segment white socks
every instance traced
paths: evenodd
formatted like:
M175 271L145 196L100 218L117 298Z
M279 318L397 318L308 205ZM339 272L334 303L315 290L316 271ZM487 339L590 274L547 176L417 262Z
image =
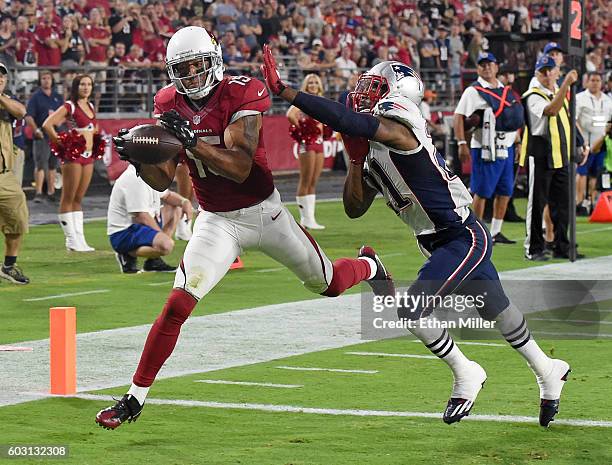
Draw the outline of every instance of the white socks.
M310 195L300 196L296 196L296 201L299 208L300 214L300 224L308 229L325 229L325 226L318 224L315 219L316 197L315 193Z
M490 230L491 236L494 236L501 232L502 227L503 223L503 219L499 219L493 218L491 224L491 228Z
M84 252L94 251L95 249L89 246L85 240L83 226L83 211L76 211L74 212L58 213L58 219L65 236L65 247L69 250Z
M420 339L431 352L447 363L455 375L461 372L467 366L472 362L466 357L455 343L446 329L431 327L422 327L417 323L414 328L409 329L416 337ZM435 317L428 317L432 319Z
M136 385L132 383L131 386L126 394L130 394L135 397L141 406L145 403L146 398L149 391L150 387L141 387Z
M530 367L536 375L542 377L547 376L551 371L553 367L553 360L545 354L534 340L532 339L524 318L522 314L512 303L508 308L501 313L496 319L497 326L500 331L508 343L524 357Z

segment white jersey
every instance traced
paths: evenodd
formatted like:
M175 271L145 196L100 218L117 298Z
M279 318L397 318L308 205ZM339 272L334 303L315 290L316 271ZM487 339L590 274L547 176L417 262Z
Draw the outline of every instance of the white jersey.
M427 123L418 107L411 100L398 96L391 96L380 101L376 106L373 114L396 120L410 128L420 144L415 150L405 151L390 148L378 142L370 141L370 148L364 167L365 179L376 189L384 195L390 208L394 210L403 221L414 229L415 236L430 234L461 224L469 217L472 198L462 181L448 169L442 156L436 149L427 130Z
M128 228L133 224L133 214L141 212L147 212L154 218L160 213L161 203L161 198L164 197L167 191L161 193L156 191L147 184L141 178L137 176L135 168L130 164L128 167L114 183L109 202L107 216L107 234L110 235Z

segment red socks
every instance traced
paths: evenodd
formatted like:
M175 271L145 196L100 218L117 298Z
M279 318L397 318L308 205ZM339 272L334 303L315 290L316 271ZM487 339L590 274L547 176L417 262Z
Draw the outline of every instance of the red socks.
M366 260L342 258L337 260L333 263L333 279L326 291L321 294L330 297L334 297L338 296L348 289L364 280L368 279L371 274L370 264Z
M189 316L197 303L196 299L182 289L173 289L170 294L161 314L157 318L149 333L135 374L133 378L133 383L141 387L150 387L160 369L171 354L176 344L182 325Z

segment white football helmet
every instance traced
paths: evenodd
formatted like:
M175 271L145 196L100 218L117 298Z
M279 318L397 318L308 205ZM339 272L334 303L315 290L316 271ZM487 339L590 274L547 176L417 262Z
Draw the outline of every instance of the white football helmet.
M403 63L395 61L384 61L374 66L368 71L360 76L354 91L349 93L353 108L357 111L371 112L378 101L384 98L396 96L401 96L410 100L417 105L421 103L424 93L424 85L420 77L414 70Z
M196 100L205 97L223 78L224 67L223 65L221 47L214 37L209 34L204 28L191 26L178 30L169 40L166 53L166 69L178 92Z

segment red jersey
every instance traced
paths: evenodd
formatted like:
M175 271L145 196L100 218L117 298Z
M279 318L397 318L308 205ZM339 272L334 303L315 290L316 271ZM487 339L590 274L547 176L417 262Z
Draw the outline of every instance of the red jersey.
M110 38L111 34L105 27L88 25L83 32L83 37L86 39L105 39ZM91 61L100 63L101 62L107 63L106 54L108 46L101 45L90 46L89 53L86 54L85 59Z
M38 62L38 66L59 66L61 62L61 51L60 47L50 47L46 44L45 40L49 38L55 39L59 39L59 29L54 25L49 26L43 23L39 23L36 28L34 34L37 42Z
M30 48L34 49L35 40L35 36L32 32L25 30L27 31L16 31L15 36L17 44L16 49L15 56L19 64L23 64L25 56L26 51Z
M190 126L203 141L221 148L226 148L223 135L226 128L240 117L262 113L270 109L271 103L266 86L257 79L244 76L231 76L225 78L218 84L209 100L203 108L196 110L188 102L188 98L178 93L173 85L166 86L157 92L154 101L154 113L159 114L174 109L184 118L190 120ZM264 200L271 195L274 189L272 175L267 163L262 128L259 133L259 142L254 156L250 174L243 183L237 183L225 177L218 175L188 153L180 160L187 163L194 188L200 206L206 211L231 211L254 205Z
M73 103L72 101L68 100L63 105L68 112L69 118L67 118L73 122L75 129L81 129L94 130L96 126L97 122L94 107L92 103L88 101L93 116L90 118L77 103Z

